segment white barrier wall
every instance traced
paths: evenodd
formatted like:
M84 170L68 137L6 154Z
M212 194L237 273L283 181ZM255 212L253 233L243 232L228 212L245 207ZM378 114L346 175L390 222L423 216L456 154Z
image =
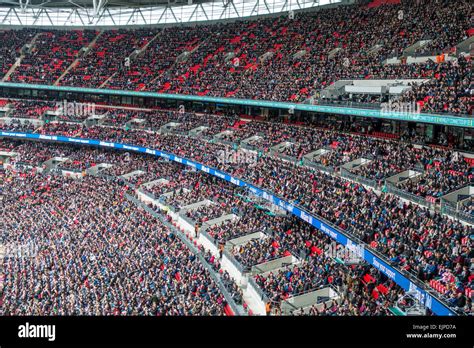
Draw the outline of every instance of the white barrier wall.
M190 233L194 238L195 236L195 226L191 222L187 220L182 216L178 214L176 219L176 223L185 231Z
M284 142L282 142L276 145L271 147L270 150L276 152L280 152L285 148L289 147L293 145L293 143L286 141Z
M291 297L283 301L281 305L282 314L288 314L302 308L305 309L305 312L308 312L310 307L316 304L316 309L321 310L325 304L330 305L334 299L337 301L340 297L338 293L334 289L330 287L326 287L321 289L320 289L303 294L298 296ZM325 302L321 302L317 303L319 297L325 297L330 298Z
M219 253L218 246L214 244L214 241L212 237L206 234L200 233L198 241L203 245L203 247L208 250L213 254L216 255ZM238 216L234 214L227 214L219 217L215 219L210 220L203 223L201 228L210 227L223 224L226 221L231 220L238 219Z
M204 131L210 127L204 126L200 126L190 130L189 133L191 135L198 135L202 133Z
M222 259L221 260L221 268L227 271L229 274L235 281L238 285L242 285L244 282L244 275L232 262L227 256L224 252Z
M173 221L177 221L179 217L179 212L174 212L169 209L169 206L162 206L165 208L163 208L171 218Z
M225 222L229 220L233 220L238 219L238 216L232 213L230 214L226 214L214 219L213 219L203 222L202 226L205 227L210 227L223 224Z
M422 56L416 57L412 56L408 56L406 62L406 64L424 63L428 61L429 60L436 62L437 57L435 56ZM400 59L396 57L385 60L385 64L393 64L398 65L396 64L401 64L401 59ZM445 61L452 61L457 59L446 54L445 55Z
M223 131L214 135L214 138L216 138L220 139L224 137L225 135L229 135L233 134L233 131L231 130L227 130Z
M256 233L251 233L243 236L228 240L226 244L227 249L228 248L232 248L235 246L245 244L251 240L256 239L262 239L268 236L262 232L254 232Z
M133 177L138 176L145 174L145 172L141 170L134 170L134 171L124 174L119 177L122 177L124 179L128 179Z
M408 180L410 180L414 179L419 176L423 174L422 173L412 170L407 170L387 178L386 181L394 184L397 185Z
M345 93L364 94L381 94L383 91L384 87L382 86L360 86L349 85L345 86Z
M201 245L212 254L215 256L219 255L219 251L218 246L216 246L210 238L212 237L208 236L201 233L199 234L199 238L198 240Z
M66 170L61 170L61 174L66 177L70 177L76 179L82 178L84 176L82 172L78 172Z
M99 173L100 171L104 170L113 166L112 164L104 163L100 163L98 164L90 167L86 169L86 173L90 175L95 175Z
M310 160L310 161L319 160L320 156L321 156L331 151L331 150L326 149L322 148L315 151L309 153L303 156L303 158Z
M158 200L154 199L150 196L138 190L135 191L137 195L139 200L147 204L150 203L161 208L162 209L164 209L164 206Z
M276 270L280 268L285 267L286 264L294 264L298 262L298 259L292 255L288 255L290 256L287 256L276 259L263 263L256 265L252 267L252 274L260 274Z
M419 63L423 63L428 61L429 60L435 61L436 63L436 56L432 56L414 57L411 56L407 57L407 64ZM444 57L445 61L452 61L457 59L454 57L449 56L448 54L444 54Z
M254 314L259 315L266 315L266 304L262 299L260 294L258 290L254 288L254 284L252 282L248 282L248 285L246 290L246 294L247 296L252 298L252 310Z
M185 215L187 211L196 209L202 206L210 205L213 204L210 200L206 199L206 200L201 201L181 207L180 213L176 215L176 223L187 232L191 233L192 236L195 237L195 222L190 219L185 217Z
M169 182L169 180L163 178L159 178L161 179L157 179L143 184L140 186L146 188L151 188L157 185L162 184L168 184Z
M364 158L360 158L346 163L341 167L350 171L352 171L351 170L361 166L368 165L372 160Z
M9 162L19 154L15 152L12 152L0 151L0 160L4 163L11 163Z
M141 192L137 189L136 191L138 199L147 204L151 203L155 206L162 210L166 211L173 221L177 221L179 217L179 212L175 212L171 211L170 206L165 204L164 204L157 199L152 198L151 195ZM166 193L165 195L169 194L173 194L171 193Z
M262 139L262 137L258 135L254 135L254 136L249 137L242 140L241 142L247 144L252 141L256 141L257 140Z

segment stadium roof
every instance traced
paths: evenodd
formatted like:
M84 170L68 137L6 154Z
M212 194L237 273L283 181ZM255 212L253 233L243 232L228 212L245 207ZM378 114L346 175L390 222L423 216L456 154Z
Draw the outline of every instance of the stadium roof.
M29 2L17 0L0 0L0 6L5 7L15 7L19 8L23 5L32 7L55 8L68 8L72 7L87 8L94 8L94 0L29 0ZM184 5L188 4L188 0L177 0L173 1L165 0L109 0L104 4L109 7L145 7L163 5L171 4L178 5ZM192 3L197 4L207 2L212 2L212 0L193 0Z
M0 0L0 27L22 26L57 27L106 27L181 24L211 21L219 21L267 15L314 8L324 5L343 3L350 0L208 0L70 0Z

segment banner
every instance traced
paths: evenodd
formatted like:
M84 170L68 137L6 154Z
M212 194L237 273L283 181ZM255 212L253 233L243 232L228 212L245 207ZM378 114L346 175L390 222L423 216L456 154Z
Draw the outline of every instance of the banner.
M436 124L451 126L474 128L474 118L467 116L456 116L448 114L441 115L425 113L415 113L399 112L395 111L385 112L381 109L368 109L352 107L313 105L309 104L281 102L261 100L203 96L193 95L172 94L138 91L132 91L109 89L100 89L64 86L55 86L5 82L0 82L0 87L11 88L36 89L41 90L71 92L92 94L115 95L121 96L144 97L175 100L204 102L234 105L242 105L249 106L298 110L313 112L368 117Z

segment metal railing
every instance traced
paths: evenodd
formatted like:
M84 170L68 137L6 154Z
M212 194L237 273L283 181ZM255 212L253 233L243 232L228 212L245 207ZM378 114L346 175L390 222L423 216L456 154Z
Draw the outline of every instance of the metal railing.
M184 212L179 214L179 217L192 226L195 226L197 222L197 221L194 220L190 218L185 215L186 213Z
M232 264L232 265L236 267L240 273L244 274L244 273L248 272L248 268L244 266L234 258L234 257L231 253L224 249L223 254Z
M330 166L326 166L322 164L314 162L303 157L303 165L314 168L315 169L332 174L335 173L336 169L334 167Z
M381 109L381 103L369 103L357 102L342 100L343 101L339 100L333 99L335 100L324 98L326 99L316 99L313 101L313 105L330 106L342 106L354 108L375 109L377 109L375 110Z
M257 146L248 144L248 143L241 142L240 144L240 148L241 147L247 150L254 151L258 151L260 150Z
M137 189L137 191L149 198L154 200L158 200L161 204L162 202L158 199L157 198L154 194L148 191L141 187Z
M365 109L378 110L382 110L382 103L368 103L349 101L344 100L318 99L314 99L312 105L329 106L341 106L345 107ZM447 113L428 111L430 115L443 116L453 116L457 117L470 118L474 117L474 115L470 114L455 113L451 112Z
M255 264L250 267L250 272L253 274L263 273L259 266L264 265L270 262L281 259L286 257L293 256L293 254L289 253L292 255L282 256L284 255L276 256L272 257L268 259L266 259L262 262ZM279 267L286 267L289 265L291 265L291 263L287 263L285 262Z
M216 243L217 239L210 236L206 230L207 228L205 229L199 229L199 235L201 235L211 242L217 249L218 247L218 243Z
M441 213L449 215L458 220L461 220L468 223L472 225L474 225L474 216L470 214L464 212L449 204L448 204L444 201L443 200L441 207Z
M299 160L295 157L294 157L280 153L279 151L271 150L270 149L270 154L274 157L276 157L293 163L297 163L298 161Z
M341 177L348 179L361 184L369 186L376 189L379 187L376 180L371 179L361 176L355 174L351 172L344 168L341 168Z
M428 201L424 198L403 190L398 188L394 185L391 183L386 181L385 184L386 190L387 192L408 200L425 207L430 209L434 209L436 205L436 204Z
M220 138L216 137L218 138L214 138L215 140L215 142L230 146L230 147L234 148L234 147L238 146L238 144L231 141Z
M252 286L260 297L262 301L266 303L269 302L269 299L265 292L259 287L253 277L250 277L248 280L248 286Z

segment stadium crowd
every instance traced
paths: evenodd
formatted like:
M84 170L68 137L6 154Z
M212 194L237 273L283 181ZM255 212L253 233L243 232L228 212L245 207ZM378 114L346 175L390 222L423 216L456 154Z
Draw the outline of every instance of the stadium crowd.
M96 34L94 31L86 30L76 30L74 31L39 31L36 35L34 43L30 49L25 54L20 63L9 77L7 81L18 82L24 82L36 84L52 84L56 82L65 71L74 61L79 55L80 50L92 41Z
M460 284L466 285L468 281L459 265L471 266L470 248L472 228L459 223L415 205L402 202L399 198L389 194L378 194L361 186L330 175L267 156L261 157L251 171L246 171L245 166L234 163L220 163L215 157L215 151L226 146L202 142L199 146L195 139L188 144L181 139L177 144L173 135L160 136L155 134L147 140L143 141L145 134L135 131L117 131L121 136L117 137L112 128L103 130L95 126L96 138L134 143L138 143L137 139L142 139L142 144L180 154L233 173L248 181L268 189L326 219L341 228L350 231L372 247L390 257L394 263L417 274L420 279L427 281L440 276L446 267L459 277ZM182 206L209 198L215 189L195 182L193 191L179 190L167 199L174 205ZM122 172L130 172L138 167L131 164ZM443 266L430 271L428 266L433 263Z
M407 269L412 269L420 279L427 281L439 279L451 285L449 295L454 294L456 298L472 285L472 250L469 237L472 233L472 228L463 226L451 220L402 202L393 196L378 197L373 193L364 189L358 185L345 183L341 188L335 178L324 173L319 180L327 180L326 195L316 192L308 207L317 214L356 234L365 242L377 241L370 246L391 257L391 261ZM268 261L278 257L292 255L303 255L307 263L323 249L321 236L311 227L298 220L267 216L257 212L254 208L244 205L234 212L245 221L262 221L260 232L267 233L267 238L255 240L235 248L234 253L237 260L247 267ZM216 179L210 179L199 175L185 196L185 201L179 199L183 206L204 199L225 195L225 185L217 184ZM47 150L43 158L54 153L64 154L65 145L49 145L34 143L26 143L18 147L31 147L26 152L32 153L31 148L43 146ZM127 164L131 156L135 157L140 155L111 152L107 160L112 161L119 157L122 162L116 168ZM223 236L230 236L234 233L242 233L235 224L223 225L217 231ZM370 303L374 295L369 296L362 307L376 308L375 313L380 313L387 309ZM160 170L161 163L148 157L142 161L150 161L149 170ZM177 178L184 174L178 170L170 170L168 174L159 177ZM106 152L102 150L84 148L85 153ZM186 191L179 189L174 199ZM355 313L353 309L349 311L343 306L345 313ZM83 151L69 150L75 154L82 154ZM348 207L358 214L347 212ZM249 234L258 229L247 229ZM316 277L313 284L317 284L320 278ZM363 226L361 218L368 219ZM364 211L373 211L369 214L362 215ZM121 170L114 174L120 175L125 171ZM345 202L352 202L350 207ZM334 192L337 196L331 198ZM304 274L305 267L300 272ZM362 210L355 210L359 206Z
M21 63L9 77L9 81L100 88L113 88L252 99L302 102L314 97L318 100L322 90L341 79L421 79L429 81L420 85L416 83L400 98L406 102L418 102L423 111L473 114L471 89L472 64L470 59L457 54L456 46L471 34L472 5L468 0L419 2L415 0L405 0L398 4L369 8L364 5L343 6L287 16L229 23L182 27L106 30L99 32L87 30L62 31L30 29L16 31L5 40L0 40L0 54L6 58L2 69L4 74L20 54L21 47L30 44L32 49L25 53ZM414 55L430 57L421 62L406 64L384 64L386 59L403 55L406 49L420 41L430 40L428 45L414 51ZM356 95L343 95L338 99L378 103L384 100ZM437 56L445 53L454 56L455 60L436 60Z
M25 173L1 170L0 175L1 204L4 215L4 223L1 228L1 243L5 249L5 255L2 260L1 315L224 315L225 299L205 268L174 234L157 220L130 202L123 196L127 189L116 182L96 177L87 177L81 180L72 180L57 176L42 176L37 173Z
M272 302L281 305L286 299L325 287L335 288L340 298L291 313L295 315L389 315L393 306L403 306L404 292L387 277L360 260L348 266L329 253L330 239L303 221L284 215L270 213L237 195L233 185L150 155L73 146L0 139L0 149L17 153L6 163L16 165L15 169L0 168L0 206L6 222L0 226L0 245L4 254L0 264L0 315L224 315L226 300L206 268L170 229L124 196L134 186L176 209L207 199L212 203L185 212L185 216L198 224L232 212L236 217L204 230L219 247L240 236L261 233L250 240L229 250L245 270L274 259L291 256L300 260L282 269L255 276L255 282ZM472 3L467 0L433 2L406 0L396 5L375 7L347 6L274 18L187 27L146 28L137 30L69 31L30 29L0 31L0 73L4 78L17 59L19 64L6 81L240 98L300 102L313 98L316 103L332 102L320 97L321 91L342 79L425 79L425 83L414 82L398 101L418 104L423 112L473 114L471 57L458 54L456 46L472 32ZM354 124L349 129L317 120L296 125L285 122L241 121L238 115L215 113L99 106L96 126L83 122L91 115L62 113L51 115L61 107L53 101L11 100L1 102L10 120L0 124L0 129L98 139L163 150L216 168L275 194L365 243L367 247L385 256L393 266L408 272L440 294L453 308L472 315L474 228L446 215L405 200L388 191L385 179L409 169L419 174L395 185L401 191L437 205L443 195L474 183L474 158L457 150L456 138L440 130L429 140L412 130L396 136ZM414 51L415 55L429 57L418 63L385 64L386 58L402 58L408 48L424 38L430 43ZM56 175L61 170L83 171L102 163L112 164L98 177L86 175L79 181ZM259 152L250 163L221 158L247 145ZM343 95L336 102L382 103L389 96ZM243 302L243 294L227 272L220 275L227 290L238 304ZM346 172L378 183L373 189L343 177ZM219 258L207 252L203 258L217 272L222 271ZM474 206L472 197L458 205L461 212L473 216ZM45 163L55 156L68 159L49 172ZM25 119L46 120L46 114L55 121L39 126ZM367 164L342 167L363 157ZM191 131L201 126L205 127L199 135ZM270 148L285 143L276 153Z

